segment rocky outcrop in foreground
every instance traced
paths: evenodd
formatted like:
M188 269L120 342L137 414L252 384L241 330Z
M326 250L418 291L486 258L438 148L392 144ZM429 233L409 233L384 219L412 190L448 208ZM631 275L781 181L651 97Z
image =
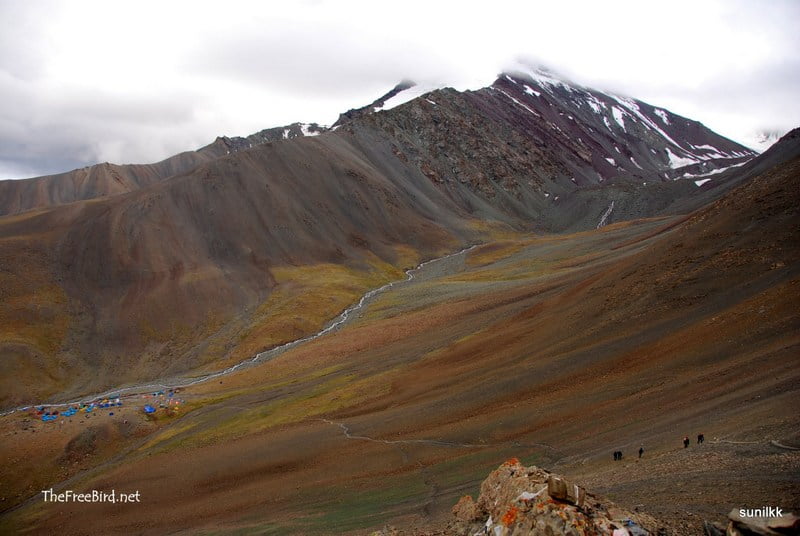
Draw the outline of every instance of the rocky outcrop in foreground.
M564 478L534 466L525 467L515 458L506 462L490 474L481 486L479 498L475 500L470 496L463 497L452 510L456 519L448 525L447 534L465 535L485 534L495 536L528 535L567 535L576 536L606 534L639 536L659 533L660 525L656 520L644 514L628 512L587 492L581 487Z
M452 510L454 518L443 528L425 531L412 531L417 536L595 536L601 535L622 536L664 536L675 533L667 528L665 524L644 513L627 511L600 497L594 495L569 480L535 466L526 467L513 457L494 471L482 483L477 501L470 496L463 496ZM800 519L788 512L777 518L742 518L736 509L730 514L727 526L711 523L705 523L704 532L707 536L759 536L799 534ZM399 536L406 533L388 527L372 536Z
M444 528L428 531L413 531L418 536L521 536L525 535L548 536L593 536L597 535L630 536L643 536L668 534L662 523L644 513L632 513L588 492L583 488L560 476L534 466L524 467L517 458L512 458L493 471L481 485L480 494L477 500L468 495L461 498L452 510L454 518ZM398 536L405 533L388 527L372 536Z

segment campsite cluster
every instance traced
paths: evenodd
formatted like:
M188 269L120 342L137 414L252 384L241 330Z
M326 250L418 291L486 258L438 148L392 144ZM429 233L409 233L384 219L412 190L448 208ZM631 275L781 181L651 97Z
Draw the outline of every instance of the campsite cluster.
M141 395L143 399L153 398L153 400L143 406L143 413L150 415L156 413L159 409L174 412L179 410L179 407L183 400L175 397L175 394L179 393L181 389L178 388L174 389L169 389L166 393L163 391L158 391L151 394L145 394Z
M80 413L87 417L99 413L99 410L109 410L106 415L114 416L116 411L124 405L123 397L120 394L85 402L68 405L66 410L49 409L53 406L39 406L31 409L31 413L45 423L54 423L60 418L65 419ZM129 403L140 397L145 402L141 408L141 412L148 416L155 414L160 410L173 414L179 409L184 400L175 396L181 389L168 389L170 390L127 396Z
M80 412L90 414L97 409L104 409L117 407L124 405L119 396L112 399L107 398L87 403L82 403L78 405L71 405L67 409L60 412L58 410L46 411L46 407L42 406L35 408L35 414L40 417L43 422L51 422L55 421L60 417L70 417ZM108 415L114 415L113 411Z

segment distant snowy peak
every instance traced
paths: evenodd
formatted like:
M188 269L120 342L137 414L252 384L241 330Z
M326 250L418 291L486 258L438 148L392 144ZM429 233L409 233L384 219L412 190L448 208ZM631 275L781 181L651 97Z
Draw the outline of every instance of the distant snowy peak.
M424 122L425 113L437 118L428 125L420 124L420 128L436 128L444 118L463 117L467 110L502 118L522 139L556 153L575 184L594 184L621 176L637 179L671 180L688 176L698 176L745 161L756 155L754 151L715 133L700 123L636 99L583 86L544 68L523 65L503 73L490 85L477 90L463 91L438 91L450 86L405 80L368 105L342 113L332 129L368 116L392 115L402 122L406 105L410 106L416 123Z
M755 152L715 133L699 123L639 100L582 86L543 68L518 68L501 74L489 89L502 94L524 117L526 111L536 118L536 122L591 147L593 152L617 171L624 169L633 172L646 168L665 171L670 179L682 176L674 170L691 166L703 171L755 156ZM624 146L625 159L616 158Z
M560 87L568 91L578 90L583 91L588 89L572 82L566 78L558 75L548 69L541 67L518 66L502 73L501 76L505 76L510 80L528 80L542 88L553 88Z
M774 129L769 130L764 130L756 132L749 136L747 140L745 140L747 145L761 154L768 149L789 131L786 130Z

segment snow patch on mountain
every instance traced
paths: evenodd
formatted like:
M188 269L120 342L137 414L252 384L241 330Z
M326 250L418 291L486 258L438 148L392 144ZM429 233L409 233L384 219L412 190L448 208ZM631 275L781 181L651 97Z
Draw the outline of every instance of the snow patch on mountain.
M658 115L665 124L668 125L670 124L666 111L661 109L655 109L654 112L657 116Z
M520 106L527 110L529 112L537 116L541 115L535 111L512 96L510 95L506 92L500 89L496 89L498 91L507 97L515 103Z
M688 173L683 173L680 178L687 178L704 177L719 174L724 172L730 169L736 168L742 166L750 160L729 166L724 167L712 170L708 172L696 174Z
M612 94L608 95L614 99L634 116L639 118L645 127L655 131L677 148L683 149L680 144L679 144L651 119L641 112L640 108L636 101L630 98Z
M624 114L622 110L615 106L612 106L612 113L615 120L620 126L623 130L627 132L624 121Z
M307 123L301 123L300 126L303 136L316 136L320 134L320 131L315 129L311 131L311 125Z
M587 104L591 107L594 112L598 114L602 113L602 110L606 108L606 104L595 97L589 94L585 100Z
M525 84L525 92L529 94L529 95L533 95L537 97L541 97L541 93L533 89L529 86Z
M674 169L682 167L689 165L695 164L699 161L695 158L691 158L683 157L679 156L674 153L668 148L666 148L667 155L669 159L669 163L670 167Z
M522 89L525 94L540 97L545 93L548 100L555 99L563 102L566 96L562 93L554 93L555 88L566 89L571 95L567 98L570 106L580 109L588 109L602 117L603 123L610 133L616 136L620 129L629 134L634 125L649 131L654 135L662 139L660 151L667 150L668 165L673 169L710 160L750 156L746 153L740 153L715 147L708 144L694 146L688 140L677 141L670 133L678 119L665 109L653 107L626 96L598 91L575 84L546 69L524 65L504 74L504 78ZM524 107L529 111L536 113L511 95L504 93L516 104ZM558 114L574 120L574 116L565 113L568 108ZM641 169L643 164L632 159L633 165ZM617 125L613 126L612 119Z
M442 89L447 86L440 84L427 84L417 84L398 93L384 102L382 106L376 107L375 106L374 111L389 110L423 96L430 92Z
M718 149L710 145L706 144L703 145L694 145L692 146L696 149L704 149L710 151L718 151Z
M582 91L581 87L576 85L557 75L546 68L533 66L523 63L518 63L506 72L512 76L531 80L542 89L552 94L554 88L560 87L570 92ZM530 91L535 91L532 87Z

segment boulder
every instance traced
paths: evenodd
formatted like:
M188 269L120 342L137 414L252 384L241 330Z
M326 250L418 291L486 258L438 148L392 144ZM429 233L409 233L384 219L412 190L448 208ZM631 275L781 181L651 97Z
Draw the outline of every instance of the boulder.
M629 512L586 492L583 488L563 477L534 466L525 467L516 459L511 459L492 472L481 485L479 498L475 501L469 496L463 497L453 509L454 519L448 526L446 534L469 536L477 534L499 536L544 535L554 536L559 535L580 536L602 534L611 534L623 536L655 534L658 523L648 516Z
M478 509L471 495L468 495L461 498L457 504L453 507L452 512L457 520L469 523L478 520Z
M554 499L569 503L583 508L585 497L585 490L561 477L550 475L547 481L548 488L547 489L549 495Z

